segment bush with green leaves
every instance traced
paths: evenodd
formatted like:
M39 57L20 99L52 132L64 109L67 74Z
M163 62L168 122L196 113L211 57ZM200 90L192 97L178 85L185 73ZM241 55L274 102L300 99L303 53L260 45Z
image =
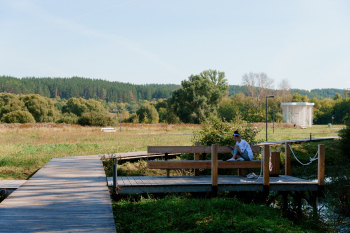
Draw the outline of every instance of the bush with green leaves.
M348 157L350 159L350 123L350 117L347 115L344 119L346 122L346 127L342 129L339 131L339 135L341 138L340 142L340 146L341 152L342 152L344 156Z
M242 139L246 140L250 145L257 144L256 136L258 132L252 128L249 124L243 121L238 121L240 122L234 123L222 122L220 119L213 115L211 115L201 123L201 127L199 131L194 131L194 135L192 141L193 142L200 142L201 145L205 145L209 146L213 144L224 146L231 145L235 145L235 142L232 136L234 131L238 130L240 134Z
M4 115L14 111L19 111L17 110L25 111L27 110L25 106L23 101L19 98L19 95L11 94L0 94L0 118L4 116Z
M17 110L6 114L5 113L1 119L2 122L9 123L34 123L36 122L34 118L31 113L27 111Z
M32 114L36 122L54 122L58 119L59 115L59 111L55 106L52 100L48 98L36 94L33 94L29 95L25 95L20 97L20 98L24 103L29 112Z
M148 123L155 124L159 122L159 115L155 107L152 105L148 103L144 103L136 113L139 117L139 121L142 123Z
M71 113L65 113L63 114L62 114L60 118L55 122L58 123L75 124L79 123L78 122L78 118L75 114Z
M99 112L84 112L78 119L78 124L85 126L114 126L115 124L115 123L111 117L103 113Z

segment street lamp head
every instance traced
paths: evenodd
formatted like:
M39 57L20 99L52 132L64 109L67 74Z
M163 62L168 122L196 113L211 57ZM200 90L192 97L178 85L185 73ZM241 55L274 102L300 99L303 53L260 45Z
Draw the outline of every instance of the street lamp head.
M268 96L265 97L267 98L274 98L276 96L272 95L268 95Z

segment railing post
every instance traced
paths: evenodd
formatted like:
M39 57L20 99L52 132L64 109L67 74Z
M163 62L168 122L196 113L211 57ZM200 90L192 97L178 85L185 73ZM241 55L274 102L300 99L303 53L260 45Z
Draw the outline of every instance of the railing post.
M263 191L265 192L269 192L269 167L270 149L270 145L264 145L263 152L264 153L263 156Z
M115 158L113 158L113 192L115 195L117 188L117 159Z
M170 169L166 169L167 175L167 177L170 177ZM165 153L165 161L169 160L168 159L168 153Z
M271 152L270 155L270 165L269 169L270 173L270 177L278 177L280 173L280 152Z
M321 144L319 144L318 147L318 186L319 194L322 195L324 190L325 170L325 145Z
M286 142L285 145L285 175L291 176L291 157L290 142Z
M212 144L211 149L211 174L212 188L212 192L213 196L217 196L216 195L218 191L218 145L214 144Z
M194 153L194 160L199 160L200 158L200 154L198 153ZM199 175L199 169L194 169L194 175L197 176ZM195 146L200 146L200 143L199 142L195 142Z

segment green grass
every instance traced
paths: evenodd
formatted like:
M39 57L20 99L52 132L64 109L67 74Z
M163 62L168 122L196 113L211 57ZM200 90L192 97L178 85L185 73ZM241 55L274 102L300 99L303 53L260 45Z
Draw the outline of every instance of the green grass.
M146 151L148 145L191 145L191 135L183 135L188 133L188 129L182 131L178 129L164 131L153 131L149 129L107 133L101 132L100 128L86 127L69 127L67 128L27 128L23 129L15 128L5 128L0 129L0 142L1 146L0 159L0 179L26 179L43 166L53 158L58 157L101 154L109 154L121 152Z
M300 225L295 225L290 221L282 217L278 210L261 205L249 204L245 204L234 198L222 198L202 199L171 195L162 199L148 198L144 198L136 202L125 200L121 200L117 202L113 202L113 209L117 232L317 232L307 226L303 226L303 230Z

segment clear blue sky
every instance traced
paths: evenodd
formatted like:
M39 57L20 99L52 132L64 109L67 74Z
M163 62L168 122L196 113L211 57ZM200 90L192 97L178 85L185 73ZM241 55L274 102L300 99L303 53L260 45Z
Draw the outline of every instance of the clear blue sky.
M280 80L287 78L293 88L307 89L322 88L350 88L350 1L324 0L307 0L273 1L263 0L215 1L193 0L182 1L154 0L106 0L102 1L76 0L0 0L0 75L8 75L18 77L34 76L39 77L67 77L78 76L139 84L152 83L171 83L178 84L192 74L197 74L206 69L214 69L226 72L226 77L230 85L241 85L242 74L250 72L264 72L275 81L275 89Z

